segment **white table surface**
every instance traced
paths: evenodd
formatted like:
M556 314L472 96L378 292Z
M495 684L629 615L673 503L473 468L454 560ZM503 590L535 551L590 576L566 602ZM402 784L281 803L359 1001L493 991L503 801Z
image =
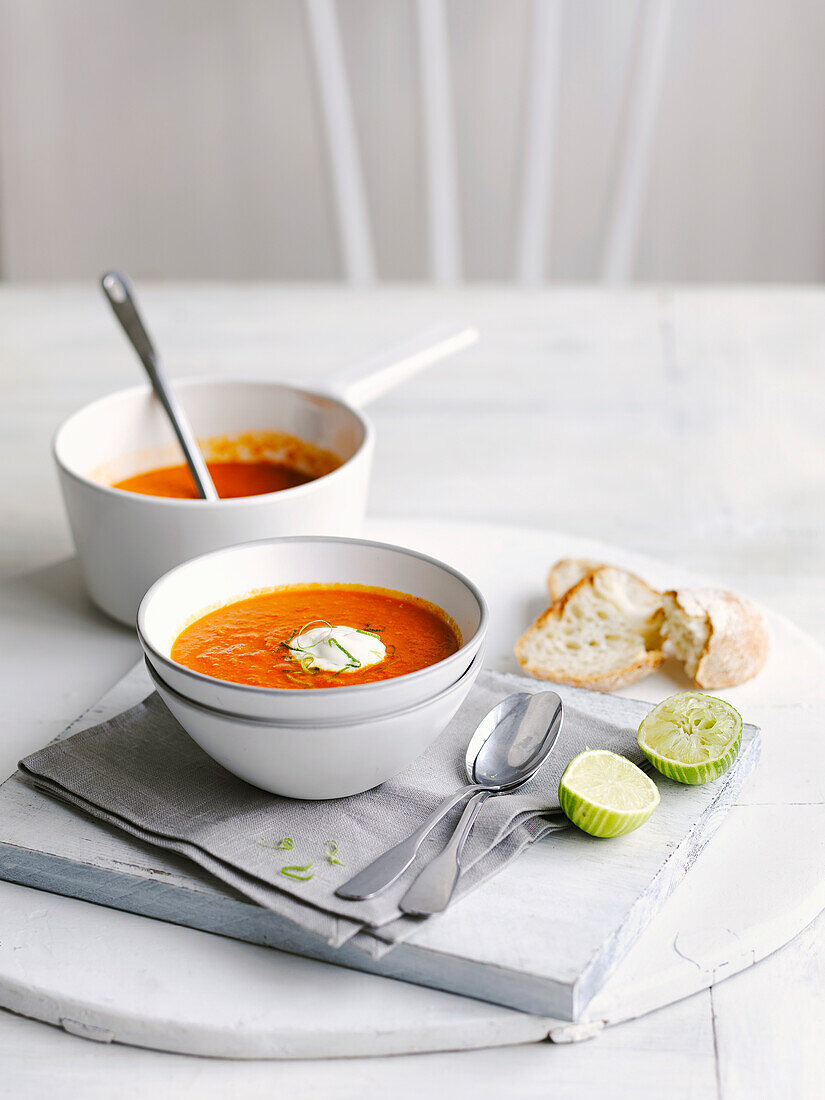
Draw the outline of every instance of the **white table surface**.
M825 641L825 291L811 289L606 291L568 288L531 292L494 287L444 292L400 287L373 291L212 284L141 287L141 298L172 375L219 373L313 381L333 365L347 362L439 320L468 320L482 329L483 341L464 356L380 400L371 411L379 437L370 506L373 514L494 520L557 529L611 541L713 575L785 613L821 641ZM35 1097L65 1097L281 1095L342 1097L448 1095L658 1098L814 1097L825 1094L825 1055L818 1039L825 1025L825 915L779 953L715 988L576 1046L539 1045L474 1052L332 1062L232 1063L96 1045L12 1014L0 1013L0 1095ZM96 396L135 382L139 371L94 287L0 288L0 385L4 399L0 454L7 476L1 489L0 580L51 565L72 552L49 454L49 437L64 415ZM54 716L22 724L8 711L0 721L0 757L4 766L51 735ZM101 620L96 633L122 652L124 672L135 655L128 633ZM67 715L93 701L74 687L70 662L60 671ZM72 599L74 570L49 570L54 599Z

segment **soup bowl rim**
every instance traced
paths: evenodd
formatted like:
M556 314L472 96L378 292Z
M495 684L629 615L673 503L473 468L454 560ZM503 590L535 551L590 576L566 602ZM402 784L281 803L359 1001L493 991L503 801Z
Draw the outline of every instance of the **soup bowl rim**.
M410 714L426 708L460 689L468 678L475 679L481 670L483 662L483 652L479 651L462 674L447 687L410 705L395 707L381 714L337 720L317 719L287 719L283 720L251 717L229 710L210 706L189 697L169 685L151 663L147 655L143 655L147 671L153 682L181 703L195 710L240 724L260 728L311 730L317 727L344 730L350 727L358 727L385 722L390 718Z
M353 416L362 429L363 436L356 450L335 469L303 484L269 493L207 501L199 498L164 497L138 493L102 483L79 472L61 452L62 436L76 418L116 398L152 394L151 385L141 384L108 393L76 409L63 420L52 435L51 448L53 459L62 473L79 484L103 495L139 503L144 506L197 508L207 510L248 507L260 502L271 502L273 498L282 499L285 495L290 499L310 493L320 481L326 485L348 467L370 447L374 439L374 429L368 417L341 397L331 392L303 388L286 382L248 376L237 378L200 375L175 379L175 387L184 390L189 386L206 385L260 385L290 390L303 396L331 402Z
M197 556L171 569L157 580L144 595L137 612L136 628L139 641L147 657L151 657L156 672L158 663L172 668L174 674L193 680L199 684L225 687L265 699L293 699L304 695L319 702L339 698L343 690L349 698L355 695L373 697L402 683L411 684L424 681L434 670L452 662L459 664L466 659L466 651L471 648L480 649L487 632L489 616L486 600L476 584L454 567L430 555L395 544L360 538L316 535L275 537L244 542ZM451 575L469 591L478 606L480 622L469 639L461 638L461 644L455 652L435 663L405 674L368 683L330 688L314 688L307 691L291 688L278 688L244 684L207 675L174 661L153 645L145 630L147 610L158 588L176 574L205 558L228 554L250 547L295 543L331 543L368 546L424 561ZM240 594L222 606L244 599L244 595ZM333 583L345 584L350 582L341 581Z

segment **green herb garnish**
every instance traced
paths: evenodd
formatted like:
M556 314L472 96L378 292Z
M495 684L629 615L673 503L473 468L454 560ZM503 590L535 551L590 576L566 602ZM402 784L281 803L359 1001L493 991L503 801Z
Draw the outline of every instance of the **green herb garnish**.
M306 623L300 628L294 629L288 638L279 644L296 656L304 672L314 674L317 670L312 667L314 656L304 646L291 644L296 637L301 637L309 628L318 624L332 630L332 625L325 620L315 619Z
M281 868L280 873L286 877L300 881L308 881L313 877L313 873L306 874L313 865L313 862L303 866L286 866Z
M359 661L335 639L329 639L329 646L335 646L342 652L343 652L348 659L353 669L358 670L361 666L361 662Z
M344 862L337 858L338 852L338 845L337 841L332 840L325 843L325 858L329 864L345 866Z
M257 841L258 845L273 850L291 850L294 846L294 840L290 837L285 837L276 843L267 842L263 837L259 837Z

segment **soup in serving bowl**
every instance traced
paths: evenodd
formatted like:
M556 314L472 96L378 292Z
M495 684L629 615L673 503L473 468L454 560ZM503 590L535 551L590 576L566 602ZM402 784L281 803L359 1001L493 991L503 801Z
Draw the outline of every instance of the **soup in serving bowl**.
M206 462L206 465L219 499L255 496L281 491L309 482L314 478L283 463L266 461L255 462L237 461ZM178 499L201 499L187 464L176 464L154 468L112 483L113 488L143 495Z
M386 714L418 703L441 692L462 677L484 645L488 612L482 595L471 581L445 563L406 548L364 540L310 536L264 540L204 555L170 571L145 594L138 615L138 635L149 662L171 689L201 705L250 717L276 720L341 720Z
M425 600L400 592L371 586L314 584L282 587L239 600L205 614L184 629L172 645L171 659L190 669L223 680L254 686L296 690L337 688L377 682L422 670L454 654L461 646L460 630L443 610Z
M270 431L248 431L237 435L199 438L198 442L220 500L264 495L298 487L330 474L342 466L342 459L334 452L284 432ZM143 451L136 454L125 454L103 464L92 472L93 478L115 489L146 496L184 500L201 500L187 464L178 462L154 465L160 458L177 453L175 447L165 447L152 452Z

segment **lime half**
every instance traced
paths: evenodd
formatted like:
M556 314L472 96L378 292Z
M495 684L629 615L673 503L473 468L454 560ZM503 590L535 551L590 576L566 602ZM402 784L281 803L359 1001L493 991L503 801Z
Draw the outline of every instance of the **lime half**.
M702 784L716 779L728 770L739 752L742 732L742 719L739 713L724 700L697 692L682 692L669 697L659 704L642 720L638 733L638 742L644 754L655 768L670 779L687 784Z
M604 838L615 837L631 832L646 822L659 802L659 792L651 779L628 759L607 750L588 750L579 754L570 762L561 778L559 789L560 804L564 812L575 825L591 835Z

